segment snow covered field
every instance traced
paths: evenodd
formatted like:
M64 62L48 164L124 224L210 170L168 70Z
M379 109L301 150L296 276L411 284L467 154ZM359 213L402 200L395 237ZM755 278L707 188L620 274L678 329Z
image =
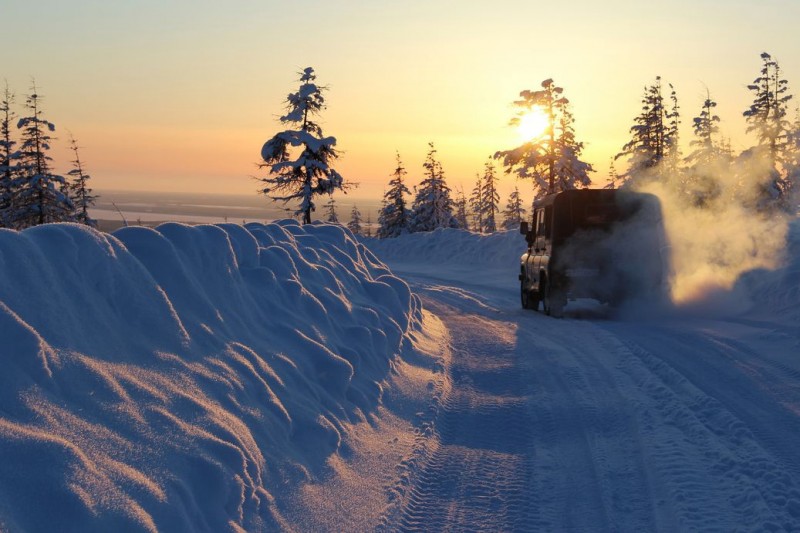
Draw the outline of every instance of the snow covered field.
M716 292L706 301L656 314L614 313L592 301L571 302L562 321L519 308L517 273L523 239L513 231L485 237L450 229L361 244L340 226L276 224L126 228L110 236L73 225L42 226L17 233L0 229L0 500L0 531L162 530L433 531L446 530L573 531L800 530L800 326L800 223L791 225L784 268L748 272L729 290Z

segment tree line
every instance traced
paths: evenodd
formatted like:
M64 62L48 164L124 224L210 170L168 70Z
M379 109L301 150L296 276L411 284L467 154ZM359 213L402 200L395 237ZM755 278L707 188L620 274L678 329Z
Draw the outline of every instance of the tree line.
M311 222L311 215L316 209L315 197L348 188L341 175L330 165L338 156L335 137L325 137L315 119L324 107L324 92L328 88L315 84L316 76L312 67L308 67L300 73L298 90L289 94L286 100L286 113L278 120L288 128L276 134L263 145L261 167L269 170L268 176L258 180L264 184L259 192L285 204L292 201L299 201L295 214L305 223ZM484 175L477 177L476 185L468 201L462 192L454 199L433 143L429 143L429 150L423 165L423 179L416 188L412 206L407 205L406 197L412 195L404 181L407 172L398 153L396 167L384 196L378 218L378 236L383 238L411 232L430 231L439 228L461 228L484 232L497 231L496 215L499 211L499 195L496 188L497 176L491 160L486 164ZM503 227L517 226L527 212L522 206L518 188L514 191L504 212ZM371 220L364 227L360 212L354 205L349 226L356 233L370 230ZM326 221L339 223L334 201L331 197L326 205Z
M719 201L734 202L766 215L796 212L800 189L800 109L796 108L792 120L789 106L793 96L789 91L788 81L782 77L779 63L767 52L761 54L761 68L757 77L747 86L754 100L743 112L748 132L755 135L756 144L736 154L720 130L720 118L716 113L717 103L708 90L700 111L691 121L693 135L688 156L683 156L679 143L680 108L674 88L668 84L670 91L668 99L663 96L663 82L659 76L647 87L642 98L642 109L630 130L631 138L614 160L627 159L628 167L624 173L612 172L612 186L645 186L650 183L661 182L673 188L689 206L711 207Z
M645 87L641 109L629 131L631 138L611 161L608 188L641 188L658 181L676 190L689 206L706 207L721 199L733 200L765 214L796 211L800 176L800 110L790 120L788 81L782 78L778 62L766 53L761 53L761 72L749 86L754 101L743 113L747 123L747 133L754 133L757 144L736 155L721 134L715 102L709 92L692 124L693 135L688 156L683 156L679 142L680 108L675 88L669 83L667 96L661 76ZM547 126L539 136L511 149L496 152L488 161L468 199L461 190L453 195L432 142L429 147L419 185L415 189L410 207L406 198L413 196L404 181L407 173L399 154L379 211L377 236L383 238L440 228L462 228L480 232L496 232L499 200L494 160L501 162L506 174L531 181L535 200L549 194L592 185L593 165L583 160L584 143L577 140L570 102L552 79L545 79L540 90L521 92L510 124L517 125L535 108L546 116ZM301 200L297 213L307 223L314 208L314 196L346 188L343 178L329 165L337 157L335 137L324 137L318 124L312 120L323 108L323 87L315 85L313 69L308 68L300 75L301 87L287 98L287 113L279 120L288 126L300 127L279 133L265 144L261 154L270 173L261 192L281 201ZM518 189L514 189L503 212L502 227L515 227L526 214ZM360 213L354 205L355 227L361 229ZM626 165L625 172L617 173L616 164L622 160ZM727 186L727 176L735 176L733 188ZM300 148L296 158L289 147ZM335 205L329 202L329 221Z
M74 222L95 226L97 222L89 216L88 210L94 203L96 198L88 184L90 177L86 172L79 153L79 145L70 133L69 146L74 155L66 178L54 172L50 153L55 125L43 117L42 98L34 81L22 107L22 116L18 118L14 106L16 98L6 82L0 105L0 227L20 230L37 225L56 222Z

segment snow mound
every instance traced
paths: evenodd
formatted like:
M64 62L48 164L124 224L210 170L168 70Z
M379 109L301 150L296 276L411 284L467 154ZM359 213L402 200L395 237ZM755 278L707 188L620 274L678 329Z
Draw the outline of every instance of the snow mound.
M480 234L458 229L441 228L434 231L405 234L395 238L380 239L374 238L364 239L365 244L383 260L395 263L414 263L443 264L456 267L465 267L478 266L486 268L510 269L515 273L519 268L519 260L525 248L525 241L518 231L502 231L490 234Z
M109 236L80 225L58 224L35 227L21 232L0 229L0 484L0 529L17 531L86 530L260 530L287 527L275 503L274 491L312 475L332 453L346 452L342 438L350 424L369 419L380 404L383 384L408 334L418 326L422 309L410 289L344 228L336 225L301 226L292 220L269 224L194 226L166 224L154 229L130 226Z
M525 249L525 241L518 232L511 230L484 235L456 229L439 229L435 231L414 233L386 239L366 238L362 240L379 258L392 266L396 272L414 275L420 274L428 279L435 278L452 280L471 285L486 285L516 290L520 257ZM716 314L756 316L762 311L772 319L776 313L796 323L800 320L800 219L789 224L783 267L775 270L759 269L743 273L730 290L709 291L704 301L694 302L684 308L678 308L676 312L707 312ZM642 307L636 307L637 312L643 312Z
M758 307L766 307L772 316L776 312L785 318L790 319L796 324L800 318L800 220L794 220L788 227L784 264L782 268L774 270L759 269L745 273L737 282L735 290L746 292L751 300L756 303Z

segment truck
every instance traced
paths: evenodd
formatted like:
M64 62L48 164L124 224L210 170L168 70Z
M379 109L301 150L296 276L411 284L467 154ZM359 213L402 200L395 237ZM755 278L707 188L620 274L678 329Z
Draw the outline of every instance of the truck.
M591 298L608 305L617 306L632 298L667 298L669 277L669 253L659 199L651 194L618 189L575 189L549 195L535 202L531 221L522 221L520 231L525 237L528 250L521 256L519 276L522 308L538 310L540 303L545 314L560 318L569 299Z

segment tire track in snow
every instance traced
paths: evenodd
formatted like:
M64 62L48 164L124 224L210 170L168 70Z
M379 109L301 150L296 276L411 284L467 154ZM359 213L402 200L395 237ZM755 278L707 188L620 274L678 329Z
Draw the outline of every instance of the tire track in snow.
M500 337L515 329L515 339L504 341L510 358L516 360L513 395L507 389L498 396L526 398L527 444L520 443L527 470L524 481L497 483L511 493L522 487L526 494L507 497L502 502L519 501L525 510L507 504L492 522L469 501L468 483L476 490L490 490L475 479L487 461L454 448L451 425L458 422L464 403L457 399L460 390L471 390L473 401L485 376L465 374L474 380L458 379L436 423L436 445L421 463L420 475L409 480L414 497L407 500L397 529L405 531L430 530L589 531L800 531L800 477L796 445L800 432L800 392L795 365L787 366L785 357L772 357L758 342L734 341L723 334L732 324L702 323L695 318L657 324L595 320L557 320L516 309L516 294L467 283L455 288L431 285L429 279L414 288L430 295L426 304L442 315L454 332L455 360L490 345L468 340L481 332L465 332L464 326L489 334L487 324L492 323ZM766 340L772 350L782 341L773 335ZM786 338L784 344L794 352L796 339ZM464 318L463 325L451 320L460 313Z
M800 529L800 493L797 468L796 439L800 432L797 416L783 416L757 385L732 359L747 365L757 364L760 358L752 351L744 352L708 336L663 328L647 328L646 335L639 330L636 335L617 336L628 353L624 368L646 394L640 397L647 400L641 407L648 435L646 445L652 449L653 465L669 491L678 527L699 529L795 531Z
M529 502L531 426L527 398L522 395L523 386L514 362L514 338L509 333L509 324L493 322L474 315L464 315L447 306L429 300L425 303L443 319L451 331L453 356L451 369L452 389L443 402L436 424L436 444L430 447L416 476L410 480L411 486L396 525L386 528L401 531L518 531L529 530L534 521L530 515L537 507Z
M664 527L656 520L652 502L660 497L650 478L641 444L641 429L637 423L627 384L620 383L614 367L618 358L615 353L599 350L593 334L588 334L583 322L557 321L536 314L521 318L519 341L529 352L523 370L530 380L532 409L537 422L534 438L537 455L534 470L538 483L535 490L550 496L540 500L540 511L553 530L602 531L653 531Z

